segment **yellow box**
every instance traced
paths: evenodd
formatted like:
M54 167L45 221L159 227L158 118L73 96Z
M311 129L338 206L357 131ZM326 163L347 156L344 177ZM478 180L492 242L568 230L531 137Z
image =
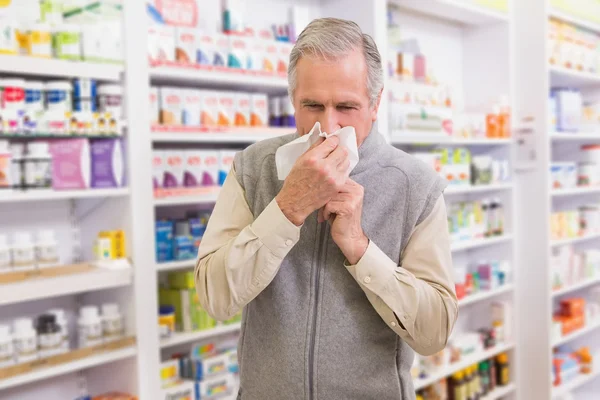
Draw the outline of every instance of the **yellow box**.
M123 230L116 230L112 231L103 231L99 233L98 238L107 238L111 240L111 255L113 259L127 258L125 257L127 256L126 251L125 234Z

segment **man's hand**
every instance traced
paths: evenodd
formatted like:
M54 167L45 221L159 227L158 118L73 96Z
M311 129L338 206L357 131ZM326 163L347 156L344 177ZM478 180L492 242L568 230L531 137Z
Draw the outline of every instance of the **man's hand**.
M319 213L319 222L326 221L331 221L331 232L333 240L341 250L351 265L357 264L366 251L369 242L362 228L361 223L362 210L364 191L363 187L348 177L345 184L340 190L338 194L331 199Z
M326 139L317 141L312 147L297 160L285 181L282 189L276 197L276 201L285 216L293 223L298 226L302 225L307 217L316 210L324 206L331 198L337 194L344 185L349 164L347 150L339 146L339 138L335 136Z

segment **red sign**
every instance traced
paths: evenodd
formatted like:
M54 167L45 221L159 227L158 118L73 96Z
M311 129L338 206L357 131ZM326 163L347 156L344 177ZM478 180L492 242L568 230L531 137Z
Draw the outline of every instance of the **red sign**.
M184 27L196 27L198 23L198 9L197 0L155 0L155 6L160 13L167 24L170 25Z

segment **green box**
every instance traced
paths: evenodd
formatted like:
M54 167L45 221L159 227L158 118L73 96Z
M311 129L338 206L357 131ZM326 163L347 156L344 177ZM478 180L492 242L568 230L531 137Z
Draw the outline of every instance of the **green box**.
M195 289L194 271L177 271L168 273L168 284L171 289Z

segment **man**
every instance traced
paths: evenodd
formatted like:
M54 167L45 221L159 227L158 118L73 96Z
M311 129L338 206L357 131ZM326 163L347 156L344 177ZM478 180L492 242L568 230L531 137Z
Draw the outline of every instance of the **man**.
M412 349L428 356L445 347L457 315L457 302L451 277L452 264L443 192L446 184L430 168L387 144L374 127L383 87L381 58L374 41L353 22L328 18L312 21L302 33L291 54L288 74L290 95L296 111L297 134L263 141L237 154L234 165L222 189L199 250L195 281L202 305L215 318L224 321L244 309L239 351L241 382L239 399L247 400L415 399L410 370L413 359ZM277 179L275 153L279 147L310 131L318 120L324 132L331 133L345 126L355 127L360 160L348 177L348 155L335 136L319 141L298 159L284 182Z

